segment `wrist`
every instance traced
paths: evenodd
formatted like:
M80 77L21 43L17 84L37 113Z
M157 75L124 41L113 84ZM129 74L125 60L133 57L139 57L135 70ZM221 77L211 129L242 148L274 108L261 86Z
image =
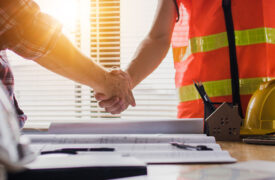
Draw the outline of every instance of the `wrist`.
M127 70L125 70L125 72L128 78L131 89L132 89L136 86L135 85L132 74Z
M90 88L91 86L94 90L94 91L98 92L102 92L106 91L106 89L108 86L108 82L110 78L108 74L109 73L105 68L101 67L99 68L95 71L92 73L94 73L92 77L93 78L95 78L95 82L91 81L89 82L94 84L90 84Z

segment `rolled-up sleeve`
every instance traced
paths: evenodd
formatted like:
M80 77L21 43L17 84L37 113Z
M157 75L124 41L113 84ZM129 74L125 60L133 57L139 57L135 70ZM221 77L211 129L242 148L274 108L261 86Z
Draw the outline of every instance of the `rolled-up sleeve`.
M2 0L4 1L0 1L0 50L10 49L19 55L25 58L34 60L47 54L55 45L56 41L60 35L62 27L60 23L47 14L41 12L39 7L36 3L31 0L10 0L6 1Z

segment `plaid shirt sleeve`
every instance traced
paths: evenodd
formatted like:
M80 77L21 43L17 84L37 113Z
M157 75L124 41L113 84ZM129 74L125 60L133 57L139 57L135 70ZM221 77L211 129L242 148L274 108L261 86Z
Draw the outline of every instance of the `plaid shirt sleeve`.
M1 0L0 3L0 50L10 49L19 55L25 58L34 60L46 54L54 47L55 43L59 36L61 32L61 24L48 15L41 12L39 7L36 3L31 0Z
M14 77L10 67L6 53L6 51L0 51L0 79L2 83L6 89L10 100L13 104L17 115L19 126L22 128L24 124L27 119L27 117L24 113L20 108L17 102L14 92Z

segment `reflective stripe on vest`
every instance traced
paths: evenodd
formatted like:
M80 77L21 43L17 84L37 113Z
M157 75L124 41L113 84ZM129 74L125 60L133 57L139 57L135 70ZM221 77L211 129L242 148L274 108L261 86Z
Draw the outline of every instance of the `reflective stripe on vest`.
M275 29L273 28L269 28L263 27L265 28L259 28L244 30L239 31L235 31L235 36L236 46L250 45L255 44L264 43L268 43L275 44ZM227 47L228 45L227 35L225 31L222 33L201 37L197 37L190 39L191 51L192 53L205 52L218 49L220 48Z
M256 28L254 29L245 30L239 31L235 31L236 46L250 45L262 43L266 43L275 44L275 28ZM225 47L228 47L228 43L226 31L222 33L201 37L197 37L190 39L190 43L191 51L189 55L193 53L206 52L214 50ZM210 97L214 97L231 95L231 79L227 79L223 80L204 82L204 84L206 91ZM240 94L243 95L251 94L258 88L260 83L264 82L272 78L264 77L262 78L256 78L240 79ZM195 89L193 84L178 88L180 102L182 102L199 99L201 98ZM173 58L182 60L186 58L180 58L179 54L186 52L186 47L182 47L180 48L174 48L174 55L179 56ZM175 54L177 51L178 55Z
M231 79L225 79L227 80L211 81L205 82L203 83L205 90L207 93L209 97L211 97L226 96L231 95L232 91L231 90ZM260 84L274 78L264 77L260 78L254 78L240 79L240 93L241 95L245 95L252 94L258 88ZM194 100L200 99L200 97L198 93L193 84L189 85L178 88L180 102L184 102Z

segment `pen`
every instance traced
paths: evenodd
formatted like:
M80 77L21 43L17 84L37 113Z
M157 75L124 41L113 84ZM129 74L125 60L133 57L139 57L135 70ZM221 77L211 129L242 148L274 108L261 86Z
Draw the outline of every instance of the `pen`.
M115 148L99 147L101 148L64 148L60 150L67 151L78 151L76 152L81 151L115 151Z
M110 148L102 147L100 148L65 148L49 151L43 151L40 153L41 155L48 154L65 153L63 154L77 154L79 152L110 152L115 151L115 148Z
M198 151L213 151L213 149L208 147L204 145L190 146L192 145L186 145L182 143L174 142L169 143L173 146L174 146L180 149L186 149L186 150L190 149L194 149Z
M197 82L193 81L195 86L195 88L196 88L204 103L207 108L209 109L210 113L214 112L216 108L215 107L208 96L206 92L202 83L201 82Z

